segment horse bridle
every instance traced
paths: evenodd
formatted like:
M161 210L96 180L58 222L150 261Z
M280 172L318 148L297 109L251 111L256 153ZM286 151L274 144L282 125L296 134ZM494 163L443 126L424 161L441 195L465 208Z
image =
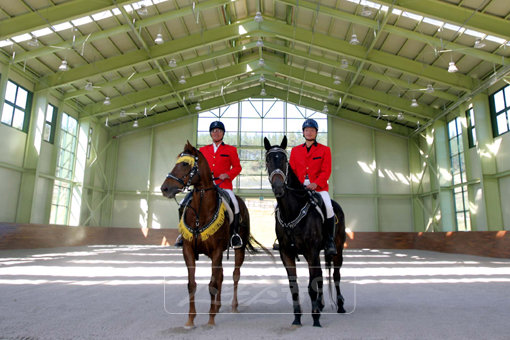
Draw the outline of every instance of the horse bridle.
M272 185L272 180L274 176L278 174L282 176L285 184L287 184L288 169L289 165L288 161L285 161L286 165L285 172L278 168L272 171L269 175L269 181ZM280 153L284 154L287 159L287 152L283 149L279 147L272 147L272 148L266 151L266 168L268 167L267 160L267 156L272 153Z
M198 163L198 156L195 156L191 154L185 153L184 152L180 154L176 164L181 162L185 162L189 160L193 161L192 168L189 173L179 178L175 176L171 173L168 174L166 178L168 179L168 178L172 179L176 181L180 184L183 185L183 189L179 189L180 191L184 191L188 189L191 185L192 180L195 175L199 174ZM183 182L187 175L188 176L189 176L187 183Z

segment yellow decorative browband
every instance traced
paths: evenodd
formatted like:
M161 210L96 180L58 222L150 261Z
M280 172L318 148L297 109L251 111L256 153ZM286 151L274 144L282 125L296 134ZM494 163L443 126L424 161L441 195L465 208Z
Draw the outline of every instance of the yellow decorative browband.
M177 161L176 160L176 164L183 162L189 163L192 167L194 166L195 162L195 158L192 156L188 155L184 155L184 156L179 157Z

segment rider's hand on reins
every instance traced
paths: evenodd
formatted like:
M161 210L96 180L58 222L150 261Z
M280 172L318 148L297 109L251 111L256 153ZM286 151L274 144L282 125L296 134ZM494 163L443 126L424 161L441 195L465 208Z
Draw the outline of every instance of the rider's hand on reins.
M313 191L317 188L317 184L315 183L311 183L307 185L306 188L307 189Z

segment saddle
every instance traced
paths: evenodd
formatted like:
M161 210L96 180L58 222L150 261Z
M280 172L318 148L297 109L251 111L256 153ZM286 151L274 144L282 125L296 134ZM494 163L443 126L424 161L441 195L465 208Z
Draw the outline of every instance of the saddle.
M220 198L223 202L228 214L230 224L232 224L234 219L234 213L235 209L232 201L229 194L223 189L217 186L216 187ZM185 207L192 202L192 192L189 192L184 199L181 204L181 207Z
M322 221L324 224L325 220L325 216L327 216L326 212L326 208L323 200L321 195L318 193L314 191L308 191L310 203L314 206L321 216Z

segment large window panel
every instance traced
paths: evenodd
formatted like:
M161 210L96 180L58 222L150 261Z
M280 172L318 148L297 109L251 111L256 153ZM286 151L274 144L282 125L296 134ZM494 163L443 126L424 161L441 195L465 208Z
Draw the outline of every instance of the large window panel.
M227 131L224 138L224 142L237 147L243 170L233 183L235 189L248 190L270 190L265 167L265 150L263 144L264 137L268 138L272 144L279 144L286 134L288 141L288 148L304 143L302 132L302 124L306 118L313 118L317 120L319 127L318 142L327 145L327 118L325 114L276 99L249 99L212 110L205 111L199 114L198 121L197 145L200 147L211 143L208 129L211 121L220 120L225 124Z
M462 131L461 118L457 117L448 123L448 131L451 167L452 183L455 186L453 190L455 214L456 216L456 231L467 231L471 230L469 205L467 189L467 184L465 185L467 181L465 168L464 151L462 135Z
M2 113L1 122L4 124L23 131L28 132L28 127L32 98L32 93L8 79L4 102L2 106Z
M69 210L71 198L71 192L72 188L68 181L72 180L76 156L76 150L78 127L77 120L63 112L58 155L56 170L56 175L57 179L54 184L50 219L50 223L61 224L68 224L69 218Z
M510 130L510 85L507 85L490 96L491 117L494 137L504 134Z

